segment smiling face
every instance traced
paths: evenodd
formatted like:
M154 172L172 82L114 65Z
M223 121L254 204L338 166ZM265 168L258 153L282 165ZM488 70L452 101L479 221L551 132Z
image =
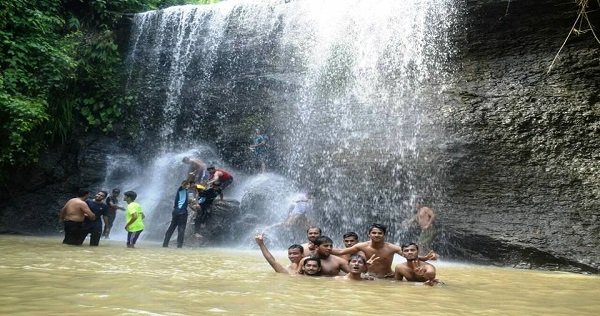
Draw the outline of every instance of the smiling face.
M303 252L302 254L303 249L293 248L289 249L288 250L288 259L293 263L299 263L301 260L303 256Z
M318 261L313 259L306 259L303 266L303 270L305 275L314 276L319 275L321 270L321 267Z
M105 197L106 199L106 196L104 192L99 192L95 195L94 199L96 202L100 202L104 200Z
M369 236L372 242L380 242L384 241L384 237L385 235L384 231L378 228L372 228L370 232L369 231Z

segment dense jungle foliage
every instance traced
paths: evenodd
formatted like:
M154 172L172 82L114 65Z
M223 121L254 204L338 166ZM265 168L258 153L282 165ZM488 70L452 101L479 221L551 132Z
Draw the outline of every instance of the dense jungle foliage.
M123 94L120 90L122 59L115 41L115 30L123 14L162 8L174 5L212 3L216 0L9 0L0 0L0 170L36 163L39 155L46 147L67 141L74 131L92 131L110 133L119 117L132 102L131 97Z

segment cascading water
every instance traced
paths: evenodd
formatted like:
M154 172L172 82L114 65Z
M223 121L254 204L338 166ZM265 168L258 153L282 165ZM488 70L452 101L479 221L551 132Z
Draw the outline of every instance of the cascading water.
M318 0L274 1L224 1L215 5L175 7L136 15L127 62L129 75L127 88L137 96L140 105L135 120L139 126L158 126L140 133L143 142L158 142L161 148L176 148L202 142L212 144L226 160L241 166L248 158L249 131L258 124L272 137L271 153L276 171L292 181L297 187L315 190L315 221L324 228L326 234L337 237L350 229L363 234L371 221L390 225L390 241L399 242L405 238L400 223L414 212L414 203L417 196L423 196L433 205L442 195L435 183L444 173L435 163L436 147L444 142L436 125L436 110L443 101L443 92L450 76L446 62L453 52L450 37L457 12L451 0L378 1L364 0ZM284 199L268 206L277 213L268 217L264 222L281 220L281 210L289 201L295 190L287 190L285 194L269 194L270 199ZM267 174L267 183L280 181L273 174ZM257 176L250 175L246 183L256 182ZM242 200L246 192L239 192L238 197Z

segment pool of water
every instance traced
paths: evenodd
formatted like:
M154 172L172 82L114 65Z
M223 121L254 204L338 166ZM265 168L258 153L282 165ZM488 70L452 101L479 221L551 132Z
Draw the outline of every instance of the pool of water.
M246 249L183 248L161 248L160 244L142 240L136 249L127 249L122 241L101 241L99 248L63 246L59 237L29 237L4 235L0 240L0 315L290 315L326 314L331 315L364 315L368 314L413 315L598 315L600 311L600 277L567 273L522 270L445 262L441 260L436 263L439 278L445 282L444 286L428 287L413 283L389 281L353 282L324 278L292 277L275 273L264 260L258 250ZM284 264L287 260L284 251L275 251L276 257Z

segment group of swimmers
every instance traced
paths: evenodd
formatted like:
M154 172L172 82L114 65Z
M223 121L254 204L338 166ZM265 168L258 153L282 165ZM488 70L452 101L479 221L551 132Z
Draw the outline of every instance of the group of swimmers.
M294 275L317 276L326 276L358 281L363 280L386 279L404 280L414 282L422 282L427 285L434 285L440 283L436 278L436 268L425 261L437 259L437 254L431 250L424 256L419 256L419 245L411 243L400 246L385 241L386 227L380 224L372 224L369 228L368 233L370 240L365 242L359 242L357 234L351 231L343 235L344 249L333 248L333 242L331 238L322 235L320 228L312 226L307 229L307 242L303 244L293 244L288 249L288 258L291 262L286 268L277 262L264 243L264 234L260 233L255 236L255 240L266 260L276 272ZM392 264L395 253L405 257L406 262L397 264L392 271ZM341 276L342 272L347 274Z

